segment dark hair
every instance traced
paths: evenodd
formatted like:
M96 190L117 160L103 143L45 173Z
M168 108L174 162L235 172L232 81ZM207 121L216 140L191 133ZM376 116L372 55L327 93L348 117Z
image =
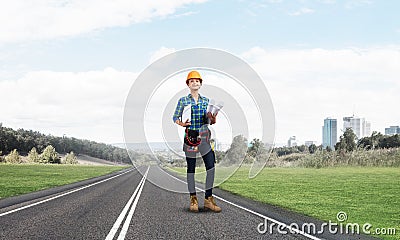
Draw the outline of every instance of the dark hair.
M201 84L202 84L202 79L201 78L197 78L195 79L199 79ZM190 79L187 79L186 82L187 86L188 84ZM193 79L192 77L191 79Z

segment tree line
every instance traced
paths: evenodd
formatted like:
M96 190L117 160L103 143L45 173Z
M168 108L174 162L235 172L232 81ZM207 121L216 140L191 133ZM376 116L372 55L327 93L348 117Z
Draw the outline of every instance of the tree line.
M82 154L115 162L121 162L131 164L129 156L126 150L108 144L100 143L94 141L78 139L73 137L65 137L67 136L59 137L50 135L46 135L36 131L20 129L16 130L11 128L3 127L0 122L0 151L4 154L9 154L15 149L17 149L19 153L26 155L34 148L39 152L43 152L48 146L52 146L58 153L65 154L73 152L78 155Z
M334 149L330 148L329 146L325 148L321 145L318 146L314 144L308 146L304 145L289 147L277 147L272 149L272 153L278 157L284 156L297 153L301 153L312 154L323 151L330 152L335 151L339 153L350 152L356 150L368 150L399 148L400 146L400 135L398 134L390 136L381 134L381 133L374 131L371 136L358 139L352 129L348 127L340 137L339 141L335 144ZM226 163L227 165L240 162L243 160L243 163L251 163L257 158L266 158L268 154L268 149L262 141L256 138L251 141L250 144L247 144L247 139L241 135L235 136L230 147L227 151L216 151L216 163Z

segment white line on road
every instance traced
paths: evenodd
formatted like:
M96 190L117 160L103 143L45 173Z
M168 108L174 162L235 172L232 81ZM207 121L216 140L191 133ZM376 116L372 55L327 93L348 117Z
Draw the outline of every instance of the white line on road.
M137 202L136 199L137 199L139 198L140 194L139 194L138 198L135 198L138 192L139 190L141 193L141 186L143 186L146 178L149 167L148 168L146 172L143 176L137 187L120 214L113 226L108 234L106 238L106 240L112 240L117 232L131 205L134 198L136 203ZM126 222L125 220L124 227Z
M81 190L88 188L93 186L110 180L114 178L118 177L134 170L134 168L114 176L97 182L81 187L59 195L34 203L28 205L3 213L0 214L0 217L19 211L25 209L44 203L58 198L62 197Z
M213 194L214 197L231 205L236 207L253 214L260 217L276 223L277 224L285 227L297 233L314 240L321 240L321 239L307 233L298 229L292 227L284 223L272 218L266 216L260 213L254 211L247 208L234 203L227 200L221 197L217 196ZM179 179L165 171L164 172L173 178L185 184L187 184L186 182L180 179ZM196 189L201 190L199 191L206 192L203 189L196 187Z

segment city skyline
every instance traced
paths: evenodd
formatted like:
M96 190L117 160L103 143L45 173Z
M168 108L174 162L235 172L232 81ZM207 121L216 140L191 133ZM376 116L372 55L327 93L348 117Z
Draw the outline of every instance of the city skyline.
M314 141L321 143L321 121L328 116L338 119L338 126L342 126L342 117L355 113L371 122L371 130L383 133L388 126L399 125L400 112L394 110L400 100L400 83L397 78L400 74L400 17L396 11L400 6L398 1L364 1L360 0L326 1L231 1L175 0L150 3L132 0L128 5L118 1L99 0L95 5L90 1L67 0L61 4L50 1L40 1L32 5L21 0L3 2L0 12L0 88L1 121L5 127L30 129L48 134L86 139L108 143L120 143L124 141L123 128L123 114L126 97L137 76L151 63L168 54L179 50L197 47L220 49L231 53L247 62L261 77L271 97L275 112L275 144L286 144L289 137L296 136L297 142ZM204 87L214 84L224 89L234 88L233 81L221 83L205 72ZM215 127L216 133L228 138L233 136L224 132L229 126L228 118L221 115ZM184 81L180 79L178 84L173 85L170 92L175 94L185 89ZM248 112L257 111L257 106L244 103L240 107ZM151 141L163 140L157 134L151 134ZM229 90L239 101L246 98ZM251 117L246 124L252 126ZM255 133L248 138L259 137Z

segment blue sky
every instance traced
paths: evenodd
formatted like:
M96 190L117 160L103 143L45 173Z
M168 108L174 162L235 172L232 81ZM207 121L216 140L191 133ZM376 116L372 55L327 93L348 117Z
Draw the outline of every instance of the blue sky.
M5 92L0 99L0 108L10 108L0 115L0 121L3 125L18 128L30 128L57 135L65 134L109 143L122 141L121 115L127 91L137 75L150 63L150 59L172 51L194 47L207 47L225 50L241 57L250 63L262 76L275 104L277 125L277 142L284 142L292 135L297 135L299 139L321 141L321 127L324 117L333 116L340 119L355 112L371 121L372 129L383 132L388 125L400 125L400 114L390 112L398 102L400 58L400 32L399 1L348 0L281 1L277 0L251 1L203 1L177 0L146 3L139 1L114 1L113 5L105 1L82 1L66 0L61 2L38 0L29 6L23 1L11 1L4 3L0 11L0 87ZM93 113L75 112L82 100L83 95L92 97L93 105L89 106ZM105 95L113 104L108 106L114 117L107 116L105 121L101 108L97 109ZM76 117L67 117L74 114L83 114L93 128L89 129ZM61 119L48 115L49 109L57 109L65 112ZM290 126L290 118L298 118L303 130ZM379 108L382 104L386 104L381 113L373 114L372 108ZM316 105L298 110L296 103ZM60 104L51 106L47 93L55 93L51 100ZM377 99L374 103L366 103L373 92ZM301 90L305 83L310 93L306 97ZM16 97L8 95L13 89L22 96ZM102 136L97 136L98 128L108 132ZM68 103L63 100L66 94L72 96ZM37 90L36 94L25 93L22 89L29 91ZM83 84L77 89L70 82ZM13 99L12 107L7 99ZM66 86L62 90L57 86ZM331 95L331 99L323 98Z

